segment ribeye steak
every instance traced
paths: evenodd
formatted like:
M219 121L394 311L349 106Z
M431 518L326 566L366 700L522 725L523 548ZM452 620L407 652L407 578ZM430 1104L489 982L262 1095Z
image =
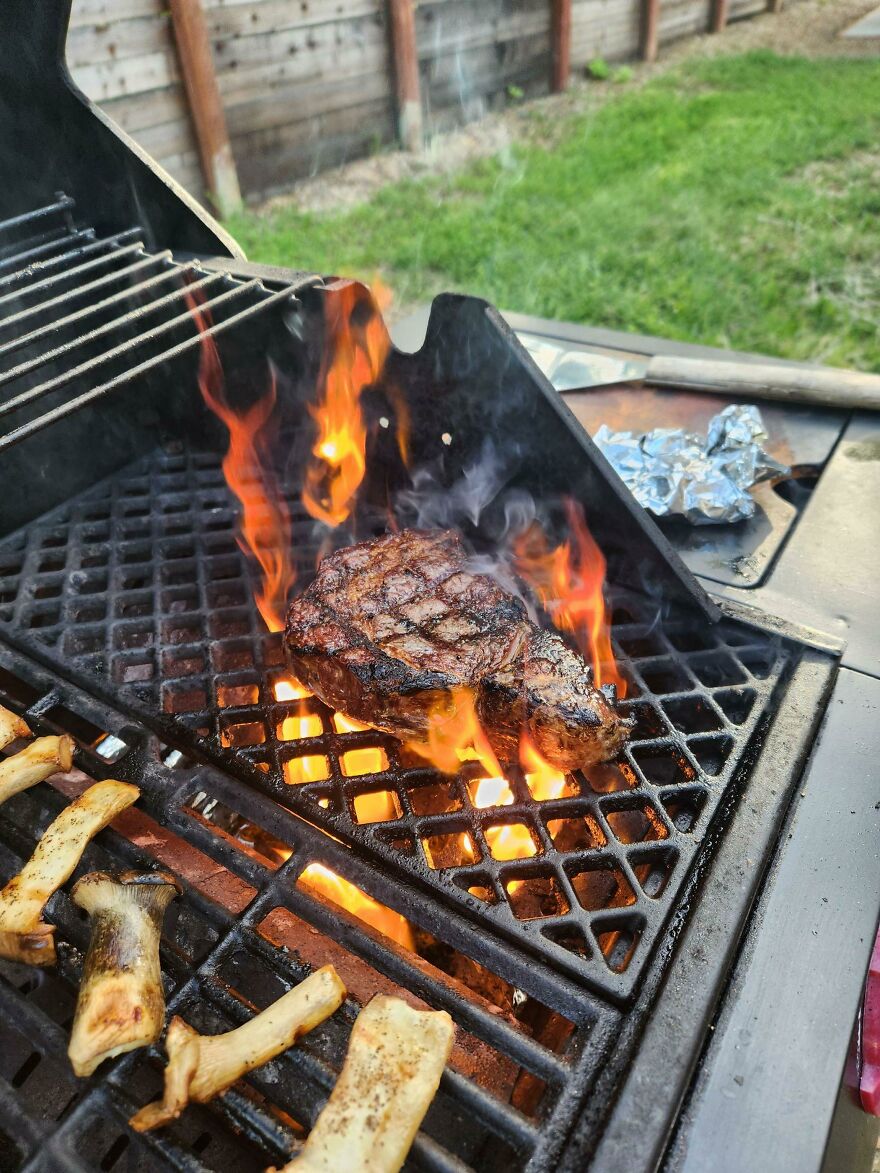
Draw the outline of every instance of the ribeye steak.
M521 730L526 730L545 759L562 770L573 770L614 756L627 738L631 724L594 685L590 666L557 635L543 630L530 621L523 604L489 576L470 571L462 541L453 532L408 530L339 550L322 561L315 579L289 609L285 638L287 658L298 679L331 707L403 739L425 739L430 713L450 690L462 686L473 689L478 717L500 760L516 759Z

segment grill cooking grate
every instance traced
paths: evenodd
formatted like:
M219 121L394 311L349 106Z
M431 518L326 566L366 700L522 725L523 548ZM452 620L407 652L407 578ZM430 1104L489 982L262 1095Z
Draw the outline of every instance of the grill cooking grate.
M145 248L140 227L100 238L92 228L75 226L73 201L60 193L53 204L0 223L0 453L199 345L199 335L185 301L186 288L197 289L215 323L206 333L218 334L291 297L294 285L271 292L258 280L237 281L222 271L207 271L196 262L176 263L168 249L154 254Z
M618 1024L618 1014L561 983L553 997L568 1019L563 1047L541 1041L539 1028L524 1026L423 961L418 961L298 886L295 880L316 859L360 881L366 870L347 850L279 809L269 800L206 768L173 771L161 765L153 751L130 751L112 767L84 748L76 758L92 777L123 776L141 785L142 800L90 845L73 880L50 902L46 917L57 925L59 965L44 972L0 961L0 1167L10 1171L153 1170L157 1165L182 1170L261 1169L282 1161L310 1126L332 1087L357 1010L373 993L403 990L436 1008L448 1009L459 1026L456 1048L406 1168L458 1173L471 1169L547 1168ZM66 896L76 877L90 869L168 867L181 879L185 894L171 904L163 926L162 961L169 1008L206 1033L232 1028L322 964L334 962L351 994L340 1012L282 1056L248 1076L244 1093L239 1086L204 1107L193 1105L171 1127L138 1137L125 1126L132 1111L161 1091L159 1051L137 1051L105 1065L89 1080L75 1080L65 1056L88 931L86 920ZM5 803L0 828L0 878L14 875L66 798L46 783ZM62 690L36 676L6 651L0 653L0 703L24 710L35 731L77 727ZM280 868L189 812L204 792L289 843L293 855ZM59 783L68 796L87 782ZM106 725L119 720L103 710L96 717ZM116 731L132 745L132 729ZM90 702L89 719L101 707Z
M346 842L361 844L390 869L453 901L466 915L611 997L631 996L715 811L768 707L791 652L788 645L733 622L714 628L695 620L658 622L642 601L628 600L613 616L616 649L633 688L622 708L637 717L636 733L618 761L569 778L554 799L536 802L522 773L511 770L503 806L475 808L475 767L449 779L409 758L395 740L372 731L348 732L318 700L277 700L275 688L285 675L279 635L267 635L253 605L248 565L234 540L236 512L214 453L155 454L0 544L0 621L10 638L129 711L268 790L278 801ZM314 529L291 496L301 581L315 561ZM507 859L509 837L525 834L529 856Z

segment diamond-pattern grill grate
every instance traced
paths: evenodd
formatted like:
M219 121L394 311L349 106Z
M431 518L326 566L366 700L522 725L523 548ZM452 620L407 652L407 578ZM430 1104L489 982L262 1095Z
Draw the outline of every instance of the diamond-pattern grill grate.
M475 804L479 768L471 763L455 778L445 778L407 753L393 738L343 723L315 698L277 700L277 684L286 678L279 634L267 634L252 602L250 570L234 539L236 512L215 453L155 454L0 544L0 622L12 638L149 722L172 724L218 763L247 772L281 802L339 838L366 846L389 866L453 900L473 916L611 996L629 996L715 811L772 696L791 651L787 645L737 623L711 627L696 618L658 623L655 610L629 600L613 614L616 651L632 687L622 708L637 718L636 732L618 761L560 781L542 801L519 769L512 769L494 807ZM304 580L316 561L315 529L292 498L296 552Z
M549 1123L569 1082L581 1085L593 1074L617 1017L614 1011L581 997L560 1046L466 992L431 966L414 960L379 935L347 930L338 913L301 888L297 877L333 843L238 784L205 767L174 773L152 759L146 760L134 754L125 759L141 789L139 803L90 843L72 879L48 904L47 919L57 926L58 966L39 971L0 960L0 1169L33 1173L82 1173L86 1170L257 1170L283 1162L320 1111L344 1058L349 1030L360 1007L376 992L402 992L453 1014L459 1031L450 1064L405 1167L455 1173L472 1168L523 1168L532 1156L544 1167L558 1138ZM336 1014L286 1052L207 1105L190 1105L177 1123L153 1132L135 1135L125 1124L134 1110L161 1092L160 1049L142 1048L104 1064L88 1080L74 1078L66 1051L90 928L68 895L75 879L89 870L158 867L174 871L183 889L163 920L161 959L169 1015L177 1013L206 1034L230 1029L263 1008L318 966L332 961L349 987L349 998ZM74 793L88 784L84 774L36 786L6 802L0 826L0 877L17 874L47 825ZM293 851L289 862L278 868L191 814L193 797L204 790L285 836ZM60 690L37 683L26 716L39 732L61 729L45 713L56 714ZM0 701L20 710L22 678L7 670L8 651L0 657ZM77 760L97 778L118 768L81 749Z

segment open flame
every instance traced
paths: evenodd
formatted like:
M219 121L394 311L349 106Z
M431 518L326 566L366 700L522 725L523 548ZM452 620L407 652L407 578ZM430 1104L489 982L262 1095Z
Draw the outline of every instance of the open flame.
M590 533L581 506L569 498L566 502L566 515L571 535L567 541L552 550L543 531L535 522L514 541L514 563L517 570L537 593L556 627L571 634L584 654L592 663L595 685L614 684L620 698L626 696L627 682L617 668L610 640L610 627L604 595L606 559Z
M416 951L411 927L403 915L381 904L357 887L322 864L313 862L304 869L298 881L323 895L335 904L345 909L364 922L405 948Z
M305 868L300 878L302 882L316 890L366 923L406 948L415 949L411 927L404 917L376 901L324 865L315 863ZM290 785L326 780L323 756L294 757L284 763L285 779ZM389 791L359 796L358 815L362 822L381 821L398 817L392 796ZM283 719L279 732L281 739L287 741L313 736L323 728L320 718L301 707L297 713ZM273 689L276 700L302 702L314 695L292 676L274 681ZM362 731L368 727L340 713L334 713L332 721L337 732ZM383 768L382 762L363 759L363 773L369 772L368 767ZM365 754L382 752L365 749L347 752Z
M205 403L229 430L229 447L222 466L227 483L243 508L238 539L242 549L256 559L261 569L261 584L255 591L255 602L268 630L283 630L288 592L295 579L295 570L291 558L291 520L287 505L273 474L270 453L272 434L270 425L277 398L274 372L270 372L269 384L265 392L249 407L237 410L227 401L222 366L214 338L206 332L211 324L208 312L199 303L195 294L187 293L187 302L201 336L198 382Z
M307 470L302 496L303 503L310 516L335 528L347 519L353 507L355 496L365 474L367 433L360 402L363 391L379 377L391 344L377 299L366 286L354 282L344 282L331 289L326 300L326 331L325 357L320 376L318 403L309 409L319 428Z
M543 757L535 744L525 731L521 732L519 751L520 763L524 772L527 785L534 799L538 801L552 800L564 796L568 788L567 776Z
M443 773L454 774L463 761L478 760L492 777L499 777L502 773L501 767L477 716L473 691L464 685L439 695L428 712L428 737L425 742L408 741L407 746L411 751L427 760Z

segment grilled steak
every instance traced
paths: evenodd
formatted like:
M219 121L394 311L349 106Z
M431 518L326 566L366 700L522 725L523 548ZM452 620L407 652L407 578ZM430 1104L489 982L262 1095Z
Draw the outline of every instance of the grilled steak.
M478 716L499 759L516 759L521 730L526 729L543 756L559 769L572 770L613 757L625 741L632 723L617 714L611 702L593 686L591 668L556 635L542 630L530 621L522 604L488 576L469 571L465 548L453 532L409 530L337 551L322 562L315 580L289 608L285 638L287 658L298 679L331 707L403 739L425 740L430 710L453 688L464 686L473 689Z

